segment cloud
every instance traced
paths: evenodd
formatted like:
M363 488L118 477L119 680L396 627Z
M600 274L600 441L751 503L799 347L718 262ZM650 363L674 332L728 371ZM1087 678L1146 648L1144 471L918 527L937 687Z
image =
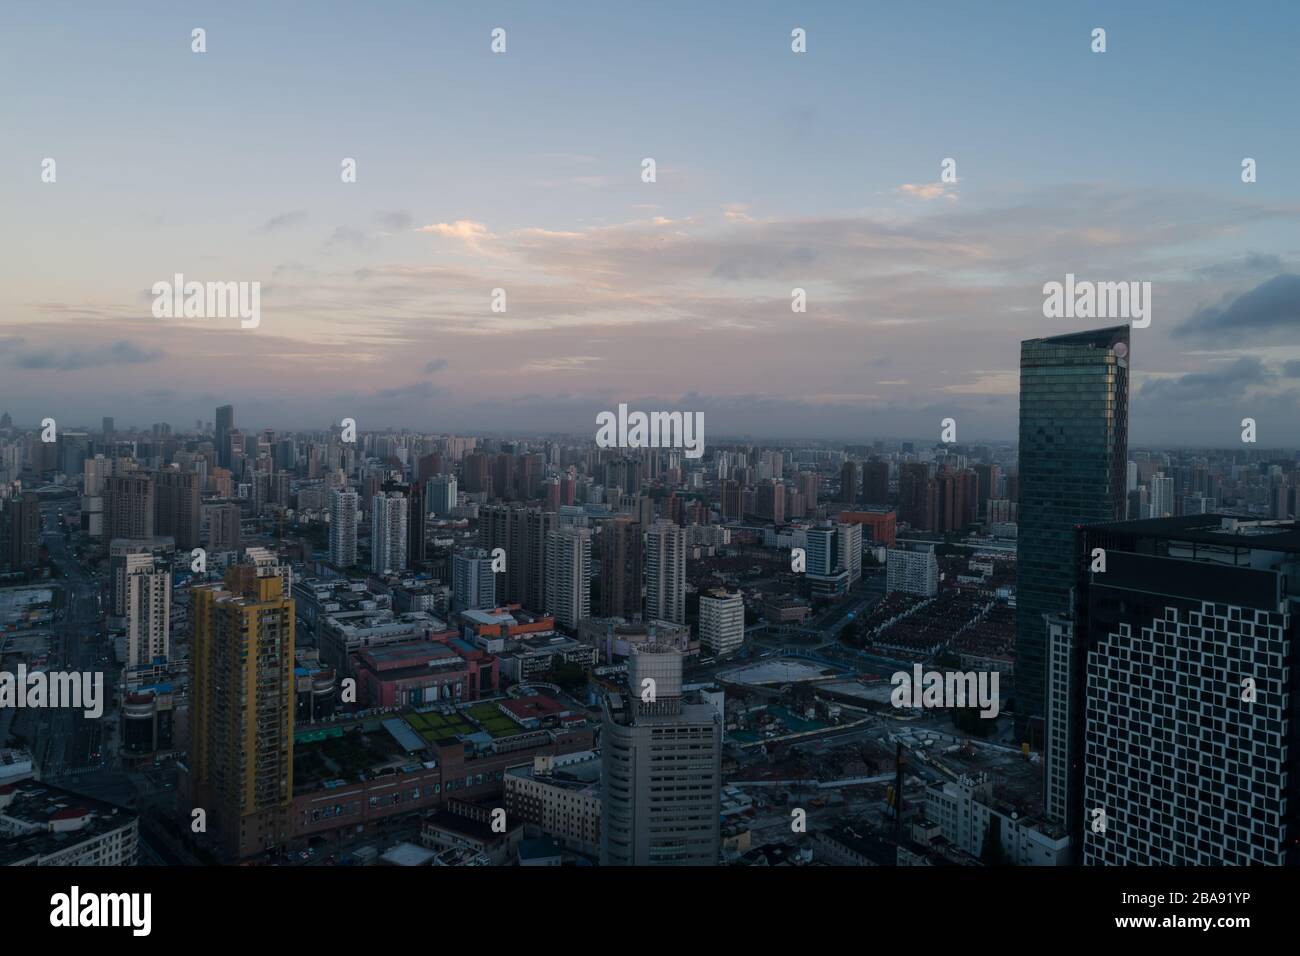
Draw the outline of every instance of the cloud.
M412 215L404 211L396 211L377 215L377 220L385 230L395 233L406 232L411 228L413 221Z
M1275 275L1286 271L1283 261L1278 255L1251 253L1239 259L1202 266L1194 270L1194 274L1200 277L1213 280L1236 280L1244 278L1252 278L1263 275Z
M445 369L448 365L447 359L439 358L429 361L425 366L423 371L427 374L431 374Z
M78 370L106 366L145 363L155 361L163 357L165 353L155 349L143 349L128 341L116 341L106 349L98 351L73 350L59 351L48 350L19 353L13 361L15 367L28 370Z
M581 369L593 363L601 361L601 356L574 355L535 360L525 365L525 370L546 372L559 371L573 371Z
M976 381L945 386L939 390L954 394L987 395L1017 395L1019 391L1019 370L999 370L993 371L973 370L970 374L976 375Z
M927 201L942 198L954 202L957 198L955 184L948 184L941 182L914 184L906 183L899 186L896 191L905 197Z
M307 212L300 210L295 210L279 214L266 221L257 231L262 234L268 234L300 224L307 219Z
M1276 376L1259 358L1246 356L1216 370L1192 372L1179 376L1147 380L1139 393L1143 399L1167 399L1177 403L1190 402L1219 402L1241 398L1253 387L1270 384Z
M1282 339L1300 341L1300 274L1282 274L1270 279L1221 306L1203 308L1174 330L1176 335L1197 337L1218 342L1238 342L1242 344L1258 344L1260 339Z
M470 220L457 220L451 223L436 223L419 227L416 232L433 234L461 241L470 251L480 254L487 254L483 242L496 238L483 223Z
M354 227L346 226L338 226L325 242L325 248L331 248L343 244L351 245L356 248L364 248L367 243L367 236L365 232Z

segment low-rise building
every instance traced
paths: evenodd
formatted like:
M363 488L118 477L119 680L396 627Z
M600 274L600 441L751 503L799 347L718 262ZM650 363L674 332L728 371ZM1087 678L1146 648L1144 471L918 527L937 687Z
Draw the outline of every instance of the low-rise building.
M0 785L0 866L135 866L138 861L138 816L126 809L31 779Z
M558 842L562 847L586 855L595 856L599 854L601 809L600 791L601 761L598 753L586 752L553 757L548 755L535 757L532 764L510 768L506 771L504 796L508 817L520 819Z

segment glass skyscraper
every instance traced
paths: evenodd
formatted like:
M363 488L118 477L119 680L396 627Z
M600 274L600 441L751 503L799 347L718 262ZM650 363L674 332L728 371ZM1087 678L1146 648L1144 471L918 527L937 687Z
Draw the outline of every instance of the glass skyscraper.
M1127 464L1129 329L1127 325L1023 341L1021 345L1020 388L1018 548L1017 560L1016 727L1019 738L1038 746L1042 742L1047 666L1047 616L1067 613L1070 589L1075 579L1073 534L1078 525L1118 521L1125 517Z

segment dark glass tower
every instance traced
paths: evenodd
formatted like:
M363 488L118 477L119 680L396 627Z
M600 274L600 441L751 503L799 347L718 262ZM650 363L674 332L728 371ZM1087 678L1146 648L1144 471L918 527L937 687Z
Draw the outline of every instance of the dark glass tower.
M1066 614L1074 578L1074 532L1077 525L1119 521L1125 517L1127 463L1129 326L1120 326L1025 341L1021 343L1017 595L1016 690L1017 731L1020 739L1041 746L1047 671L1047 615Z
M216 408L215 435L217 466L230 469L231 463L230 433L234 428L234 409L230 404Z

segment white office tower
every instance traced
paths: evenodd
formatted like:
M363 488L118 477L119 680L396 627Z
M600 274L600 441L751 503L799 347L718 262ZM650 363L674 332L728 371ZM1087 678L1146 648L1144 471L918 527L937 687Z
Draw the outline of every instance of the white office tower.
M554 615L557 626L569 629L576 629L580 621L590 616L591 529L569 526L546 533L546 612Z
M1174 480L1170 477L1165 477L1162 473L1158 473L1150 481L1150 517L1155 518L1172 516L1174 512L1173 496L1174 492Z
M807 530L805 535L806 557L806 576L813 599L828 600L838 598L845 594L850 584L850 570L841 563L842 548L840 542L842 537L839 527L825 525ZM859 574L861 567L861 526L854 526L857 530L857 555Z
M166 658L169 654L171 575L171 556L145 552L125 555L125 600L127 667L134 667L151 664L156 658Z
M492 609L496 607L496 582L489 553L483 549L475 549L454 555L452 559L453 593L453 610L458 611L478 609Z
M838 559L840 568L847 570L849 574L848 582L850 587L861 579L862 573L862 525L851 523L837 524L837 540L839 552Z
M628 659L628 689L605 696L602 736L602 809L601 864L632 866L717 866L719 855L721 720L715 708L698 694L681 694L682 653L677 647L648 643L634 646Z
M938 567L936 555L932 549L917 551L889 549L886 558L887 593L898 591L928 597L936 595L938 591Z
M743 596L738 592L730 593L722 589L716 589L700 596L699 629L701 645L710 653L718 657L733 653L743 645L745 629Z
M645 533L645 555L644 564L646 584L645 619L650 620L661 620L679 624L685 624L686 560L686 537L684 529L669 522L661 521L650 527Z
M450 475L442 475L429 480L426 484L426 507L429 513L433 514L440 518L450 518L453 509L457 506L458 492L457 479Z
M372 500L371 517L371 570L381 575L402 571L406 568L408 507L405 496L399 492L387 492L374 495Z
M330 501L330 522L329 539L330 563L340 569L351 567L357 563L357 518L359 498L356 492L345 489L336 489L331 492Z

